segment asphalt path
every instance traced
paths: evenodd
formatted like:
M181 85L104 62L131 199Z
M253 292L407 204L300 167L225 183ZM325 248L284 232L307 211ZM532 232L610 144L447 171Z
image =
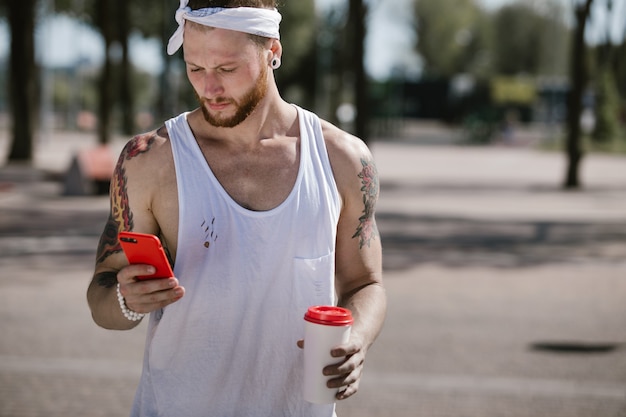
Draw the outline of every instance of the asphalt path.
M565 192L560 187L565 168L563 155L516 147L423 146L400 141L377 141L371 145L381 175L381 197L377 216L384 246L385 281L389 300L388 318L381 336L369 352L359 394L338 404L338 416L519 417L626 417L626 157L588 154L583 162L583 191ZM36 169L11 165L0 168L0 417L47 416L127 416L140 372L145 325L129 332L106 331L93 325L84 297L94 262L97 239L107 217L106 196L63 197L62 174L76 149L91 146L76 135L56 136L38 147ZM114 154L123 142L114 142Z

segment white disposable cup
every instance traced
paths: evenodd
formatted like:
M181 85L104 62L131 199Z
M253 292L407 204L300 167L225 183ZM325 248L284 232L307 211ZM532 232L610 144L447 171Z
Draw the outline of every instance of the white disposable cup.
M304 361L304 372L303 395L306 401L318 404L329 404L335 402L338 389L332 389L327 387L328 380L333 378L322 374L325 366L341 362L343 358L332 357L330 352L334 348L349 341L351 327L353 320L350 311L341 307L329 306L314 306L309 308L305 316Z

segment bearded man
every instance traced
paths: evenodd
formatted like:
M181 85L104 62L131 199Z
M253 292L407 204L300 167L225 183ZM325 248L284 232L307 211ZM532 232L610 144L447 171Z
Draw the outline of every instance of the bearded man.
M383 324L387 304L382 281L381 246L374 215L378 192L378 176L371 153L363 142L307 111L281 99L273 74L280 67L282 48L279 38L280 15L273 0L182 0L176 15L179 27L170 40L167 53L174 54L182 45L187 74L200 106L167 121L160 129L134 137L122 151L110 186L111 212L99 243L94 275L87 294L94 322L107 329L132 329L149 313L143 371L132 411L132 416L247 416L334 417L336 405L305 402L302 395L304 314L312 305L338 305L350 309L354 320L350 340L329 352L338 362L318 370L329 377L328 387L337 390L336 400L347 399L358 390L366 354ZM157 235L168 253L175 277L147 280L136 278L153 273L152 265L128 264L117 235L123 230Z

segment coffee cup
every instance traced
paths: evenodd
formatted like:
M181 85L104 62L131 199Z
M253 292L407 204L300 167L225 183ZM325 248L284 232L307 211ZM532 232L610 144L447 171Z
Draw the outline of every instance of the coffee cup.
M323 367L338 363L343 359L331 356L331 350L336 347L349 341L351 328L353 320L350 310L334 306L311 306L304 316L305 324L304 353L304 375L303 394L306 401L318 404L329 404L335 402L338 389L327 388L327 381L333 377L323 376Z

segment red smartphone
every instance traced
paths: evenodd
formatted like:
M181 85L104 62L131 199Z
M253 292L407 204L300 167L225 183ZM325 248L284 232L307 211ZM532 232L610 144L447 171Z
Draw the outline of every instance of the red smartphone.
M159 239L156 235L124 231L119 233L119 241L130 264L146 264L154 266L156 270L154 274L146 276L138 276L137 279L146 279L167 278L175 276Z

